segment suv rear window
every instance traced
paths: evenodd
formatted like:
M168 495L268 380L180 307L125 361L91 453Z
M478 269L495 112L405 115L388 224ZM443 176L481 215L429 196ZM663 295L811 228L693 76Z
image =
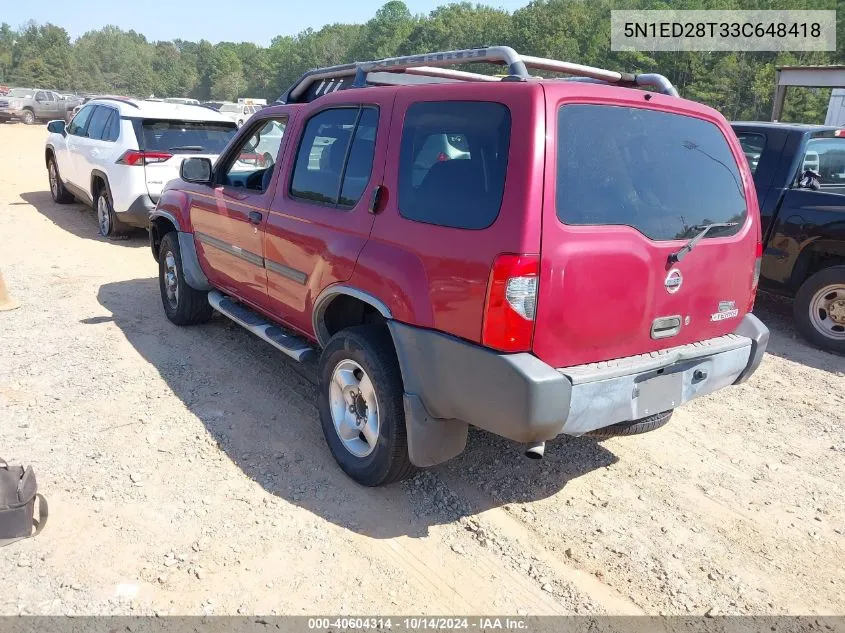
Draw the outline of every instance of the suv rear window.
M403 217L420 222L463 229L482 229L491 225L498 215L501 206L507 167L511 125L510 112L504 104L490 102L424 102L411 105L406 112L400 151L398 206Z
M173 120L148 120L142 120L143 140L143 145L142 149L146 150L191 153L220 154L237 131L235 123L221 122L193 122Z
M688 238L696 232L694 227L717 222L737 222L739 226L709 231L707 238L731 235L739 231L747 215L746 201L739 170L726 139L717 126L701 119L640 108L580 104L562 106L559 112L558 129L556 200L557 217L563 222L572 225L625 225L633 227L651 239L660 241Z

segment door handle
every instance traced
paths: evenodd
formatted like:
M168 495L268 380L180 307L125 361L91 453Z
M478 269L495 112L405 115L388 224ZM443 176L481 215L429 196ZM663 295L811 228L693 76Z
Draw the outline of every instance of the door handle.
M386 196L387 190L382 184L374 188L368 208L369 213L375 215L381 211L382 203Z
M255 211L250 211L248 215L250 223L257 225L261 223L263 216L261 212Z
M90 153L91 156L95 157L99 156L99 150L95 149L92 149Z

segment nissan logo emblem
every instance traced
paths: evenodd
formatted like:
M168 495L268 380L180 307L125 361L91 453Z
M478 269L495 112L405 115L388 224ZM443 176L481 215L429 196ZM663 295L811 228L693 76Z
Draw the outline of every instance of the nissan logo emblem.
M668 273L664 283L666 290L671 294L678 292L683 282L683 277L681 273L678 269L672 269Z

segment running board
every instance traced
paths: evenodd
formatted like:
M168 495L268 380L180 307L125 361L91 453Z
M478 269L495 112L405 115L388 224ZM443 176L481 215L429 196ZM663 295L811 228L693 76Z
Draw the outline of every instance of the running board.
M208 301L213 308L218 311L287 355L300 362L310 359L315 356L315 350L305 340L274 323L267 321L264 317L217 291L213 290L208 293Z

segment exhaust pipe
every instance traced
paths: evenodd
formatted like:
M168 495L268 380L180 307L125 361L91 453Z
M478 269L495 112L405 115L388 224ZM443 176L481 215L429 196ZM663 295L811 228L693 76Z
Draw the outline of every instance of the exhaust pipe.
M526 445L525 452L525 456L528 458L537 460L542 459L544 455L545 443L544 441L540 442L533 442Z

